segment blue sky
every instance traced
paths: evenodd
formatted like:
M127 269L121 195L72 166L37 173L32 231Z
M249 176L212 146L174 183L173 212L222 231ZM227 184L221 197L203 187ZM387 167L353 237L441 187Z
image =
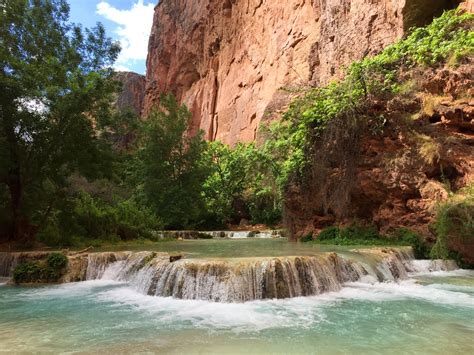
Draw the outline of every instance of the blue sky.
M121 43L122 47L122 51L115 65L117 70L127 70L136 72L141 74L145 74L148 38L152 23L153 14L153 10L158 0L69 0L71 11L70 15L72 22L79 23L86 27L92 27L98 22L102 22L106 29L108 35Z

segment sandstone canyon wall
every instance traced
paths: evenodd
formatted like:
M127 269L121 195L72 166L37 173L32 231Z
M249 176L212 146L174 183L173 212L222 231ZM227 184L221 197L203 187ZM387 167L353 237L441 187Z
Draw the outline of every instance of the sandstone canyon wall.
M173 92L193 113L191 132L203 129L207 140L219 140L232 145L239 141L251 141L256 138L258 126L268 111L276 105L288 103L288 99L281 92L280 88L323 84L341 75L344 67L352 61L374 54L403 36L409 27L426 23L445 9L455 6L454 2L448 0L222 0L162 0L155 8L154 22L150 36L143 115L147 114L158 101L160 93Z
M140 115L143 106L145 91L145 77L139 74L131 72L116 72L114 78L122 84L122 88L120 92L117 96L115 102L115 107L119 110L125 110L129 109L138 115Z

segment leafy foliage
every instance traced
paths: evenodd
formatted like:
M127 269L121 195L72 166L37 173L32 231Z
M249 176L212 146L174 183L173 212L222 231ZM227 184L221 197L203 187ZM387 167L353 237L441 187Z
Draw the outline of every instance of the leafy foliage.
M240 219L248 216L253 223L259 223L274 224L279 222L281 218L281 198L274 173L273 164L270 157L266 155L264 150L258 148L253 144L238 144L233 148L219 142L210 142L207 150L211 173L204 184L204 193L207 208L212 218L220 220L223 224L231 222L238 223ZM243 206L244 210L238 210L239 203Z
M338 227L329 227L321 231L314 241L314 242L324 244L347 245L407 245L411 246L414 252L415 258L420 259L425 259L429 257L430 248L418 234L408 229L402 228L397 230L389 237L379 234L375 227L368 227L356 225L342 228Z
M335 227L329 227L320 232L316 239L317 242L341 245L370 245L385 244L389 245L395 243L382 237L377 231L376 228L370 227L366 227L355 225L343 228Z
M439 206L435 224L435 228L437 235L437 240L431 252L431 257L435 259L446 259L453 255L450 245L460 243L470 245L469 241L474 237L474 186L471 184L454 195L446 202Z
M9 236L19 240L30 237L42 222L57 197L57 191L65 185L68 176L75 170L88 177L96 177L109 170L107 166L109 152L99 138L96 128L102 128L109 111L111 97L117 85L110 79L112 74L111 66L118 55L119 47L108 38L102 25L86 30L69 22L69 6L65 0L43 0L27 1L5 0L1 4L0 19L0 127L0 187L7 187L10 212L8 224Z
M187 129L191 114L185 105L179 105L173 95L163 95L160 101L161 109L154 110L145 122L141 139L141 148L137 153L134 165L136 174L134 179L139 187L139 196L145 204L149 206L161 220L166 228L188 228L199 222L201 212L204 208L204 202L201 192L203 184L209 174L208 168L203 160L206 144L202 138L202 133L192 136L187 135Z
M357 127L364 119L364 105L375 97L381 98L396 94L405 87L398 75L399 69L419 65L438 65L456 56L457 60L474 52L474 35L472 29L474 15L467 13L461 14L456 10L446 12L426 27L415 29L408 37L385 49L381 54L354 63L348 68L345 80L320 88L310 89L293 101L283 118L282 122L272 124L266 128L268 140L265 144L267 152L278 161L280 158L281 175L279 179L279 186L285 186L293 175L301 175L312 161L313 154L321 149L314 147L314 142L320 140L331 121L341 117L346 123L346 128L352 126ZM384 118L380 117L372 123L373 130L384 123ZM350 124L350 120L356 121L354 125ZM324 148L329 151L330 147Z
M47 259L47 265L52 268L58 270L62 269L66 267L68 263L68 259L67 258L64 254L55 252L50 254Z
M61 278L68 263L68 259L64 254L55 252L48 255L47 260L32 261L21 263L13 269L13 279L15 283L24 283L47 282L56 282Z
M412 246L413 252L416 259L428 259L430 256L430 251L431 249L421 236L414 232L408 229L404 228L399 228L395 233L395 238L400 241L407 244Z
M41 242L53 246L78 246L86 244L95 244L97 239L112 242L150 237L151 231L160 227L158 220L150 210L130 199L109 203L81 191L78 194L68 199L61 207L57 209L45 228L40 231L38 237Z

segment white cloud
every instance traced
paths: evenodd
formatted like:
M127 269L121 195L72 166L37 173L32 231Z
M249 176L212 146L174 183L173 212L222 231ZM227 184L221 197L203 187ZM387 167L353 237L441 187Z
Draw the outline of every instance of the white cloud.
M121 65L116 63L114 66L114 70L119 72L123 72L130 71L130 68L124 65Z
M115 31L122 46L122 50L116 63L117 70L127 70L131 62L146 59L147 54L148 40L152 25L154 9L154 4L150 3L145 5L142 0L137 0L129 10L120 10L112 6L107 1L101 1L97 6L97 13L105 18L118 24L117 28Z

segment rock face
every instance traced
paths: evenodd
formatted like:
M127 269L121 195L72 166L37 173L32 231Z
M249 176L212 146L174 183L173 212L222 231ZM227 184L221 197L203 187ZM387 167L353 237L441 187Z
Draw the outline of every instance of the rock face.
M145 77L139 74L131 72L117 72L114 78L122 84L122 89L121 93L117 97L115 103L115 107L119 110L124 110L131 109L135 114L140 115L143 105L145 90Z
M449 194L470 185L474 180L474 112L473 89L472 60L467 59L465 63L455 68L451 67L428 69L406 73L407 77L418 84L416 92L407 96L398 96L387 101L378 101L366 109L368 113L383 114L387 121L381 134L370 133L370 129L366 129L360 140L360 145L350 182L341 183L339 165L329 167L326 182L312 175L307 182L290 186L286 195L286 217L294 236L317 235L321 229L337 223L345 224L357 220L375 224L383 234L390 234L397 228L407 228L415 230L428 239L434 240L435 234L432 227L439 203L448 200ZM467 263L474 261L474 250L472 241L460 241L452 249L458 251ZM321 202L333 196L341 196L340 189L347 189L348 202L342 214L335 212L338 206L330 201L329 208Z
M156 6L153 26L150 38L147 65L146 90L143 115L147 114L153 106L157 104L161 93L172 92L189 107L193 114L191 133L203 128L207 140L219 140L232 145L239 141L251 141L255 139L260 122L274 107L289 102L279 88L322 84L342 74L343 67L352 61L378 52L384 47L402 37L409 27L426 23L445 9L454 6L453 1L405 0L275 0L163 0Z

